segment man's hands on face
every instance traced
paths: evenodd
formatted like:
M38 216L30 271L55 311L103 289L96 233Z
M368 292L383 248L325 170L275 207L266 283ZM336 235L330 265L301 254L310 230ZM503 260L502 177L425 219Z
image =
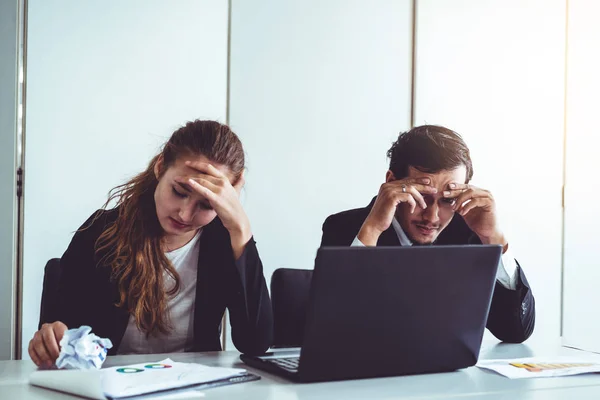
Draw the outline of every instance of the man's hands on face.
M443 191L443 196L447 198L455 198L455 202L453 206L453 210L461 215L471 230L477 234L483 244L501 244L506 252L507 242L498 225L495 203L493 196L489 191L468 184L450 183L447 188Z
M425 210L428 206L423 198L422 194L437 194L437 189L431 186L431 182L430 178L405 178L384 183L380 188L377 198L369 214L365 220L357 236L362 243L367 246L375 246L380 235L390 227L396 211L397 206L401 203L406 203L410 205L411 214L418 206Z

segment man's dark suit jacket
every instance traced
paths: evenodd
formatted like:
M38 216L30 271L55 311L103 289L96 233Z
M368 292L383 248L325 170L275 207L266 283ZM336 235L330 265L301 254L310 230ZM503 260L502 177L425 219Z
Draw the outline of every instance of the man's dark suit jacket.
M488 316L487 327L499 340L512 343L520 343L526 340L533 332L535 321L535 301L524 273L518 265L518 281L516 290L507 289L498 282L496 282L490 311ZM323 225L323 233L321 247L328 246L350 246L354 240L375 202L375 197L367 207L345 211L328 217ZM476 233L470 230L460 214L456 214L451 222L440 234L434 244L443 245L482 244ZM400 242L394 229L391 225L379 238L376 246L399 246Z
M195 302L193 351L221 351L220 336L220 327L225 308L229 309L233 341L238 351L250 354L262 354L271 346L273 334L273 321L271 304L264 277L262 265L254 240L250 240L240 258L235 262L228 232L217 217L208 225L204 227L200 241L196 296ZM107 225L116 221L118 209L101 211L91 216L75 234L60 263L61 271L57 302L59 319L72 329L85 324L91 326L94 333L101 337L109 338L114 346L109 351L109 355L116 354L126 329L130 315L126 309L116 307L119 297L117 283L111 276L111 266L99 264L94 248L94 244Z

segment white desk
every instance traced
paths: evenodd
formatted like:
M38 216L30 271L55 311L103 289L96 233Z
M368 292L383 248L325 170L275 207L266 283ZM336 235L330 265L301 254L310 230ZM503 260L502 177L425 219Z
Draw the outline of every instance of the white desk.
M260 381L251 382L204 390L207 399L275 399L280 400L341 398L350 399L477 399L491 400L526 399L600 399L600 373L569 377L511 380L487 371L473 367L468 369L447 373L310 384L294 384L282 378L248 368L263 377ZM75 397L28 385L27 378L36 368L31 361L0 361L0 399L63 399ZM239 352L217 352L213 353L181 353L165 355L110 356L104 366L112 366L159 360L170 356L174 361L202 363L208 365L246 367L239 360ZM511 345L485 341L481 354L481 359L526 357L530 356L581 355L579 351L561 347L557 344L533 344Z

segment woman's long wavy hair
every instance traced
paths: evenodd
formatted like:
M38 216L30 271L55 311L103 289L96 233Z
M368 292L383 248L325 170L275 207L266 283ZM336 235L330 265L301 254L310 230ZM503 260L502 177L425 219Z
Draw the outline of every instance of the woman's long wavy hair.
M167 311L167 301L178 292L180 287L180 278L176 270L165 255L163 243L164 233L157 217L154 195L159 180L170 166L181 156L204 156L215 163L227 166L237 180L244 169L245 158L241 142L235 133L227 126L214 121L197 120L188 123L173 133L161 152L152 159L146 170L125 183L112 189L104 208L114 200L118 208L118 216L116 222L107 226L95 243L95 250L103 265L110 265L112 272L112 278L118 282L119 298L117 306L124 307L134 316L138 328L148 335L160 332L167 333L172 328ZM174 281L173 288L165 288L165 275L172 277ZM155 175L155 166L161 157L159 176Z

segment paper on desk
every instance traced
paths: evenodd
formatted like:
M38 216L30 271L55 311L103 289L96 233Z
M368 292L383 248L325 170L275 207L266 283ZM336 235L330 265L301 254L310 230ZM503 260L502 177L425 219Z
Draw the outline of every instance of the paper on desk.
M36 371L30 377L30 384L100 400L148 394L163 390L175 389L193 385L225 379L245 374L245 369L215 367L210 367L199 364L174 362L170 358L160 361L88 371L80 370L68 370ZM165 393L164 396L172 396Z
M555 377L566 376L589 373L600 372L600 363L595 359L593 360L584 358L564 357L530 357L528 358L488 360L481 360L476 365L477 367L494 371L502 375L512 379L532 378L541 377Z

